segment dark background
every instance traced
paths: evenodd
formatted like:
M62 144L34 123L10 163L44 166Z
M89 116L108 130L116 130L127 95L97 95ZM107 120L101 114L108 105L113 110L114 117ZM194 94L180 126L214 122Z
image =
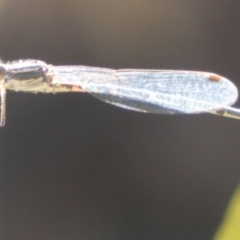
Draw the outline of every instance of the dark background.
M58 240L75 239L96 240L134 240L138 239L155 240L201 240L212 239L221 221L228 202L239 182L240 164L240 121L206 114L186 116L166 116L146 114L125 110L103 103L86 94L77 93L52 95L31 94L8 92L7 99L7 125L0 129L0 239L9 240ZM55 65L85 65L115 68L185 69L215 72L232 80L240 88L240 1L218 0L169 0L98 0L4 0L0 6L0 55L4 61L30 58L42 60Z

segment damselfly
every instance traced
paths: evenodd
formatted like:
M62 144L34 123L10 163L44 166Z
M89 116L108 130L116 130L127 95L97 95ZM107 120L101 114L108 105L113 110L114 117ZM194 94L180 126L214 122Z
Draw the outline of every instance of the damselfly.
M229 107L238 99L238 90L232 82L225 78L216 74L212 73L193 71L165 70L124 69L118 70L97 67L79 66L53 66L37 60L21 60L13 62L0 63L1 117L0 124L2 127L5 123L5 114L6 90L20 91L36 93L81 92L86 92L103 101L117 106L132 110L149 113L166 114L193 114L206 112L229 117L240 119L240 110L235 108Z

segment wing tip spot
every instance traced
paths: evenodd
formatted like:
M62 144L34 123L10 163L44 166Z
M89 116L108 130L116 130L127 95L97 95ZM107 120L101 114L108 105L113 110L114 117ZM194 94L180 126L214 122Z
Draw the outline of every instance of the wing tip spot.
M222 81L222 77L220 75L214 74L210 74L208 77L209 80L215 81L219 82Z

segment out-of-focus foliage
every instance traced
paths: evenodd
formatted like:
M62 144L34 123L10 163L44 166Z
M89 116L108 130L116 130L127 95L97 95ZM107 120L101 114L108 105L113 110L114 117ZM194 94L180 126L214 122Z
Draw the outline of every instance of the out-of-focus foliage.
M214 239L215 240L239 240L240 238L240 188L239 186L231 201L229 205L228 209L226 213L223 221Z
M5 2L7 1L5 0L0 0L0 4L4 3Z

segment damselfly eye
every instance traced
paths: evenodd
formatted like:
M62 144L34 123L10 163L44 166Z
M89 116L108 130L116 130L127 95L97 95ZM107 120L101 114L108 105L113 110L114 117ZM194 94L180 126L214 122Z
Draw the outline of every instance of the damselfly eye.
M7 72L5 66L0 64L0 81L5 79L5 78L7 74Z

